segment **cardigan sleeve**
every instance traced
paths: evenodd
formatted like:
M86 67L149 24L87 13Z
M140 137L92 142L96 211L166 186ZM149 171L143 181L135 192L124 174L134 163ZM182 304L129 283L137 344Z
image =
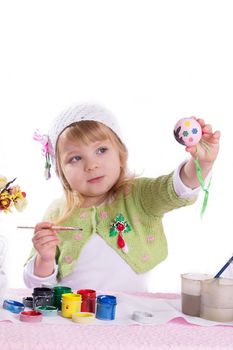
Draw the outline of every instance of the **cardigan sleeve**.
M165 213L177 208L178 208L192 204L196 201L196 196L190 199L180 198L176 193L173 186L173 172L168 175L161 176L157 178L141 178L136 180L133 191L134 191L135 199L136 201L142 208L147 215L158 216L162 217Z
M44 217L43 216L43 221L51 221L51 222L55 221L58 216L59 216L61 208L62 208L63 200L61 199L55 199L50 205L46 211ZM36 255L37 252L36 251L34 247L31 250L29 257L24 265L25 266L26 266L28 262L32 257ZM58 247L57 246L56 253L56 263L57 261L60 253Z

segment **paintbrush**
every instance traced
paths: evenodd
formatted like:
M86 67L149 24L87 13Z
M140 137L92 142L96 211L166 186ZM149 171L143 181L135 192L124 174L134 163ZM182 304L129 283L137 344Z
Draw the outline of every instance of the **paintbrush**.
M233 255L220 270L214 277L215 278L219 278L221 275L225 270L233 261Z
M74 226L57 226L55 225L50 228L51 229L52 229L60 231L74 231L79 230L77 231L81 231L84 229ZM33 226L17 226L17 228L24 229L35 229L35 227Z

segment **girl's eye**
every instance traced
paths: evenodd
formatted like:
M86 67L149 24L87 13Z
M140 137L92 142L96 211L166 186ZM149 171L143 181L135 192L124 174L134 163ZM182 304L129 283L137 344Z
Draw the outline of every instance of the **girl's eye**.
M81 158L80 156L75 156L73 157L72 157L70 161L72 162L76 162L82 159Z
M97 150L98 151L96 152L101 154L106 152L107 150L107 148L105 147L101 147Z

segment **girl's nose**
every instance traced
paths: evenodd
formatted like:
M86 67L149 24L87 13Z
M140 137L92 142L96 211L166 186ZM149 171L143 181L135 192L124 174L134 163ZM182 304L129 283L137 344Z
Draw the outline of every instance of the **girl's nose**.
M98 166L99 166L97 161L95 160L90 160L86 162L85 166L85 170L88 171L92 171L98 168Z

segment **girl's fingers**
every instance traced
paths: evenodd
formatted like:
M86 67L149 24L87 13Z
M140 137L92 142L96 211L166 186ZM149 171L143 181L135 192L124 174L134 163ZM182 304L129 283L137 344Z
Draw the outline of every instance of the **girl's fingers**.
M41 222L39 223L35 226L35 228L34 233L36 234L37 232L45 229L50 230L52 228L53 224L50 222Z
M57 235L57 232L54 230L41 230L43 231L38 231L34 234L33 238L35 239L39 239L47 236L53 237Z
M200 118L198 119L196 118L197 121L203 129L204 125L205 127L205 121L204 120Z
M215 144L219 143L220 135L221 137L220 131L216 131L213 133L206 133L203 135L203 139L209 143L211 144Z
M205 133L208 134L212 133L212 126L209 124L205 124L207 125L203 126L202 131L205 135Z
M60 242L60 240L55 236L56 237L45 236L47 237L43 237L39 239L34 239L32 240L35 246L42 246L47 244L51 242L53 242L57 244L61 243Z
M51 244L54 246L56 246L61 243L57 235L56 231L53 230L43 229L41 231L37 231L34 235L32 239L33 244L36 249L39 250L44 247Z
M57 245L58 245L58 242L52 241L48 242L46 244L34 245L34 247L39 254L39 255L44 256L42 255L47 255L52 253L53 254L55 253Z
M47 237L49 236L38 239L32 239L32 244L33 242L34 247L38 247L45 246L50 242L55 242L56 244L60 244L60 239L59 241L58 237L54 236L55 237Z
M196 145L194 146L187 146L185 149L186 151L192 154L195 154L197 151Z
M221 135L220 131L218 130L214 132L213 137L218 140L220 139Z

